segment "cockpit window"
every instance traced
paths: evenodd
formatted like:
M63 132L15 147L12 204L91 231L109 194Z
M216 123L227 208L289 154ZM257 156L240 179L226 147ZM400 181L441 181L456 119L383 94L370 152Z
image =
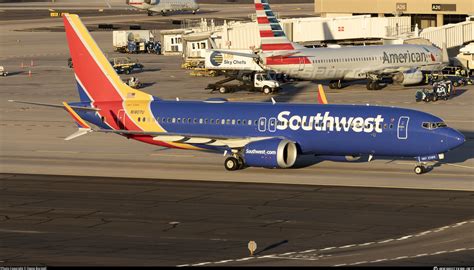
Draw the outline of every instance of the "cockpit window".
M443 127L447 127L447 125L443 122L423 122L422 125L423 128L432 130L433 129L441 128Z

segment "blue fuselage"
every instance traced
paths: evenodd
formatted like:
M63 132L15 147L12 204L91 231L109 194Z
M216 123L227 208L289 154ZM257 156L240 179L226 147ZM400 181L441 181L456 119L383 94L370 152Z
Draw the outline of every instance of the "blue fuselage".
M345 105L330 105L271 103L208 102L196 101L166 101L156 99L148 104L155 119L142 119L139 114L131 115L132 121L156 121L166 132L173 133L228 137L268 137L285 138L296 143L301 154L332 155L354 155L369 154L383 156L417 157L444 153L462 144L465 140L463 135L454 129L445 126L442 119L431 114L409 109L379 106ZM81 112L81 117L105 129L110 127L102 122L98 114ZM208 150L225 151L226 147L194 144L196 146ZM96 103L95 108L110 107L108 103ZM123 123L126 129L128 123Z

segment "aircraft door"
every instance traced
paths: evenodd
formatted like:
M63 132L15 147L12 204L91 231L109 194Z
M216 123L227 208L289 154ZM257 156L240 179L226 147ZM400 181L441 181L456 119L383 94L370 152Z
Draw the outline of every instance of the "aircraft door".
M405 116L403 116L399 118L397 132L397 138L403 140L407 139L408 137L408 129L409 117Z

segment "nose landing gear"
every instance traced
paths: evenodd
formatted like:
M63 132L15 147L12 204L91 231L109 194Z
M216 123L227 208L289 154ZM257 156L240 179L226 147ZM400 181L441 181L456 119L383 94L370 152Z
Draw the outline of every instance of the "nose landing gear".
M422 164L417 164L414 169L414 172L418 175L420 175L430 171L433 168L430 166L426 165L426 163L420 163Z

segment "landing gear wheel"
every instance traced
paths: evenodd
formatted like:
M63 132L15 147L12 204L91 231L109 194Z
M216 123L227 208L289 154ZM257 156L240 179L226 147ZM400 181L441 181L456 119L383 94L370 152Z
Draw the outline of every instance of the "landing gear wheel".
M438 98L435 94L432 99L434 103L435 102L439 99Z
M149 11L148 11L147 15L149 16L153 16L153 12Z
M332 89L341 89L342 87L342 81L340 80L332 80L334 81L330 81L329 84L329 88Z
M232 157L229 157L225 160L224 164L225 168L229 171L234 171L238 169L239 167L239 162L236 158Z
M424 173L426 172L426 168L425 167L421 165L417 165L414 169L414 172L419 175Z
M374 90L373 87L373 82L372 81L368 81L366 86L367 90Z
M270 93L272 92L270 87L266 86L264 86L263 89L263 93L266 95L272 94Z
M227 89L223 86L222 85L219 89L219 91L222 95L223 94L227 93Z

